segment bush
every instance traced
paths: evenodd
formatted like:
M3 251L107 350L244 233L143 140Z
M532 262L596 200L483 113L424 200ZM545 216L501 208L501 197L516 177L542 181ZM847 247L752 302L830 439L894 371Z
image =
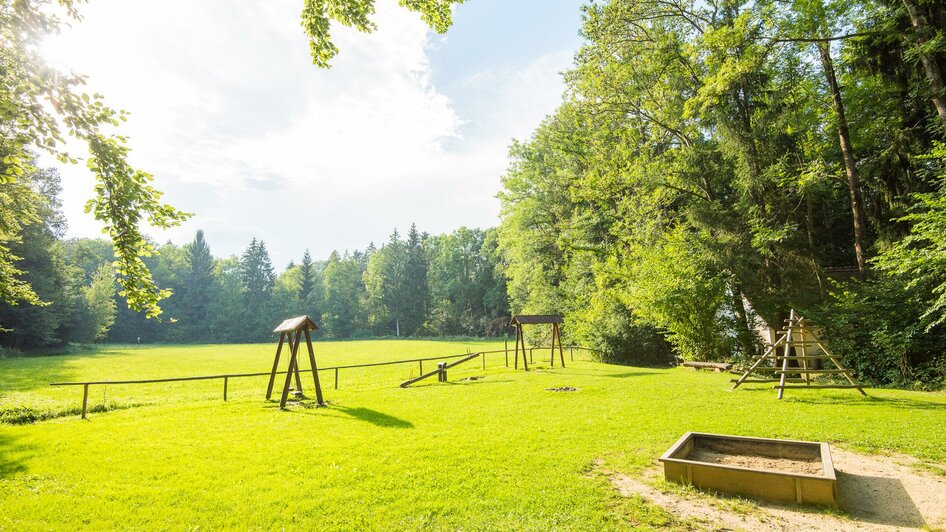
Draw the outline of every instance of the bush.
M841 356L845 364L856 371L860 380L876 384L923 388L942 388L946 377L946 364L942 355L946 349L946 332L941 324L927 329L922 318L928 307L931 292L927 286L916 285L896 276L882 274L863 281L850 281L843 285L834 285L830 302L813 311L811 317L823 330L822 336L834 353Z

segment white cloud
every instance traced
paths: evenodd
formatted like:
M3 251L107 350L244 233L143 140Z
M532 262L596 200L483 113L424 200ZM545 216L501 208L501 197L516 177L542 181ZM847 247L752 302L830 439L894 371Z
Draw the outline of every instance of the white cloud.
M388 1L378 2L378 32L367 36L345 28L335 29L335 41L341 52L328 72L312 66L299 20L300 0L251 3L216 1L168 0L158 3L101 0L80 6L86 18L47 45L49 58L90 76L90 89L104 93L110 104L133 112L121 131L131 137L133 163L152 173L171 204L198 214L183 227L154 236L182 243L203 227L216 254L237 253L254 235L267 241L279 265L309 246L316 256L327 256L329 250L359 247L415 220L422 229L440 233L464 225L494 226L499 208L494 198L506 163L506 149L512 136L524 137L557 105L562 88L558 72L568 65L570 51L539 57L520 68L501 67L474 75L457 86L474 96L461 117L452 99L431 84L430 34L417 16ZM97 236L97 224L81 211L92 190L91 178L82 165L64 169L64 204L72 236Z

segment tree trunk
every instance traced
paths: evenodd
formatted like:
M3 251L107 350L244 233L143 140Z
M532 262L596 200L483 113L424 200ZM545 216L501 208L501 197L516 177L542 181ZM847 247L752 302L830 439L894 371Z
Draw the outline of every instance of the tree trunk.
M740 349L744 357L748 359L759 354L757 349L758 345L755 340L754 329L750 321L749 313L745 307L743 296L739 284L734 280L730 280L730 292L732 300L732 308L738 323L736 333Z
M840 147L845 168L851 203L853 221L855 252L859 274L863 276L867 269L865 254L865 237L866 225L859 182L854 162L853 149L840 90L835 73L830 51L830 42L822 41L817 44L820 54L827 83L831 94L836 117Z
M946 121L946 92L943 72L935 57L927 53L920 52L920 57L932 90L931 98L941 120ZM916 31L916 38L920 48L930 43L932 29L915 0L902 0L909 16L913 27Z

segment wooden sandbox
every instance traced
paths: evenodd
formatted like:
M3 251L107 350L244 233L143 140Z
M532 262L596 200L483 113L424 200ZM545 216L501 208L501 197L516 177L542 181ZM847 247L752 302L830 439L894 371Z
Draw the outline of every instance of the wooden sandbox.
M828 443L758 438L687 432L659 459L663 463L666 480L695 486L699 488L781 502L837 506L837 482Z

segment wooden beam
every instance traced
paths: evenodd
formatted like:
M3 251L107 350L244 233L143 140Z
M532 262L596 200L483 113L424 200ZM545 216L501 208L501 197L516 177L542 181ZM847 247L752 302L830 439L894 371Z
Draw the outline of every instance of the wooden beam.
M286 405L293 376L297 370L297 354L299 345L301 338L301 332L297 331L294 339L291 343L292 347L290 357L289 366L286 377L280 400L280 409L284 409Z
M279 361L285 337L288 333L282 332L281 331L272 370L269 381L266 394L266 399L270 400L278 368Z
M83 399L82 404L81 419L87 419L87 407L88 399L89 385L85 384L83 387Z
M312 344L309 330L305 328L304 332L313 376L316 393L317 404L321 405L325 404L323 399L318 370ZM337 369L336 371L336 377L337 375Z

